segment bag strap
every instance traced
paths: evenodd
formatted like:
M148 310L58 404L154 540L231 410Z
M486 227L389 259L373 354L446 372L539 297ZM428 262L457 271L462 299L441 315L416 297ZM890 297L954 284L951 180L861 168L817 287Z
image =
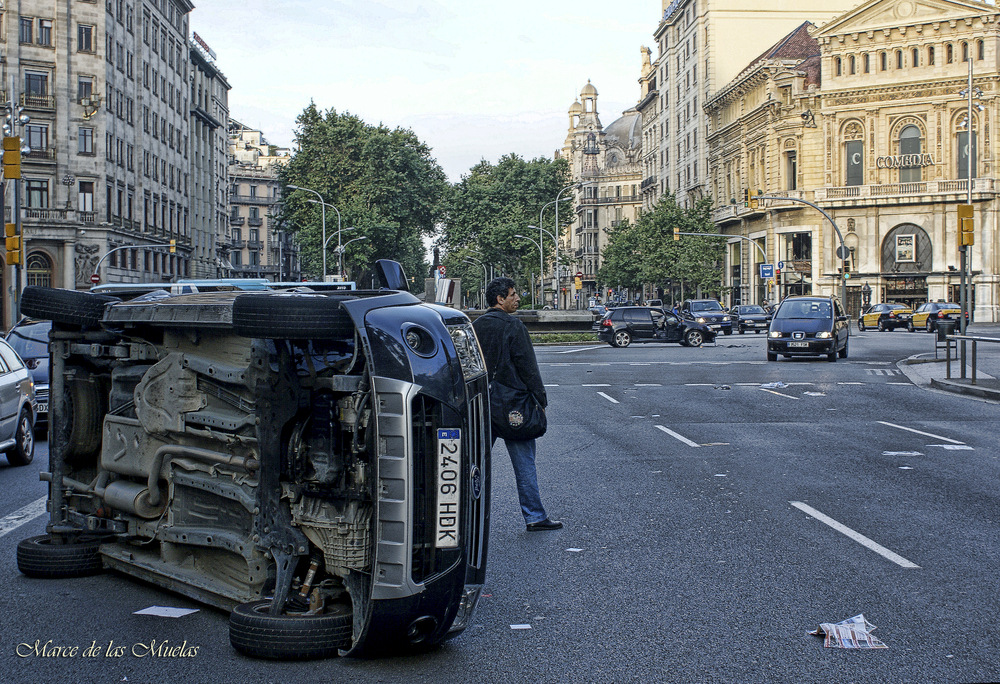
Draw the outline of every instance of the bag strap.
M507 329L509 326L509 322L495 313L495 309L491 309L482 315L497 319L504 324L503 334L501 336L501 343L500 352L497 365L494 368L492 372L488 377L488 382L493 382L500 367L500 363L504 361L509 361L509 349L507 341Z

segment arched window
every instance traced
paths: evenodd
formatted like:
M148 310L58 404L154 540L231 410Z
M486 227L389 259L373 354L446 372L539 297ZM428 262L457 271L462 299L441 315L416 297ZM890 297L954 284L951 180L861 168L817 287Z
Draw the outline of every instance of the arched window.
M842 75L842 61L840 57L836 57L835 60L835 75L838 76Z
M935 48L931 45L928 49L928 56L927 63L931 66L935 64Z
M48 256L40 252L33 252L27 257L26 266L27 284L31 286L52 287L52 264Z
M901 130L899 137L899 151L900 155L920 155L921 151L921 133L918 127L913 125L908 125ZM900 183L911 182L919 182L922 178L922 167L918 165L904 166L900 165Z
M856 72L856 58L852 55L849 59L849 73L853 76Z
M887 52L880 52L880 71L887 71Z
M969 52L969 45L967 42L963 42L961 46L962 48L962 61L964 62L969 61L970 57Z
M866 53L863 59L863 67L864 73L870 73L870 54Z
M916 68L919 64L919 53L917 48L913 48L911 51L911 66Z
M954 46L950 43L946 45L946 62L950 64L954 61Z
M977 60L983 60L985 56L984 51L984 40L977 40Z
M902 50L896 50L895 54L896 60L896 69L903 69L903 54Z

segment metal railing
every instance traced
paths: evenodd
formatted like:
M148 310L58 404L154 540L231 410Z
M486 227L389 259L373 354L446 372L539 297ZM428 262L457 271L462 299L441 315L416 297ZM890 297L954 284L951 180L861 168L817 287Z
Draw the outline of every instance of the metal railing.
M965 343L972 342L971 357L971 373L970 384L977 385L977 346L979 342L1000 344L1000 338L993 338L977 336L956 334L958 335L948 335L946 340L962 344L964 349ZM952 358L951 353L952 347L950 344L946 346L946 378L951 380L952 376L951 362ZM960 378L965 380L967 377L966 366L962 362Z

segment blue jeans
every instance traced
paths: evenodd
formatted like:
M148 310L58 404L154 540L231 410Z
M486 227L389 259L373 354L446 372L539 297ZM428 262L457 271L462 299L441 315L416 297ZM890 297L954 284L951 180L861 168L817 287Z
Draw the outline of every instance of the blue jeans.
M508 440L504 441L511 460L515 476L521 509L526 523L534 523L547 519L547 514L540 498L535 462L536 450L536 440Z

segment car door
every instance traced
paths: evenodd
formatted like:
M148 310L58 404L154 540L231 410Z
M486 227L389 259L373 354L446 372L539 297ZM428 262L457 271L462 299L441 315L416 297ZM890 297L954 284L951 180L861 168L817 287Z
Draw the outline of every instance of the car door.
M651 340L654 336L654 326L652 317L649 309L637 308L635 309L630 309L626 311L626 321L635 340L640 341Z
M20 389L16 376L2 356L0 356L0 441L12 439L17 418L16 413L19 407Z
M921 328L925 326L930 305L929 303L925 303L916 310L911 320L911 323L914 328Z
M663 322L664 341L671 342L679 342L682 338L684 331L684 327L681 321L676 315L670 314L665 314Z
M847 338L849 334L849 326L846 316L839 300L833 300L834 304L834 320L833 324L834 336L836 340L835 349L839 349L843 347L847 344Z

